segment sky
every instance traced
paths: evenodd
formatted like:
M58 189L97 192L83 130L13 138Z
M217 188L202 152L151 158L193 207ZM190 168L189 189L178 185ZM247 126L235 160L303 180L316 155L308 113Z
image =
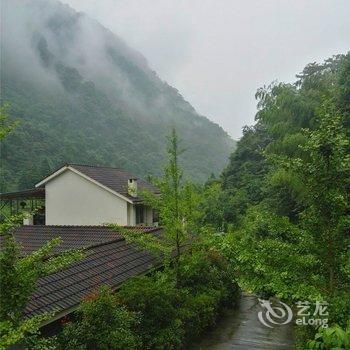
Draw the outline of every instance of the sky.
M350 48L350 0L101 0L63 0L63 2L95 19L125 40L127 44L143 54L151 67L164 80L174 87L193 105L196 110L221 126L236 140L241 136L243 126L253 124L256 111L255 93L258 88L275 80L287 82L294 82L296 74L302 71L303 67L310 62L320 62L335 54L348 52Z

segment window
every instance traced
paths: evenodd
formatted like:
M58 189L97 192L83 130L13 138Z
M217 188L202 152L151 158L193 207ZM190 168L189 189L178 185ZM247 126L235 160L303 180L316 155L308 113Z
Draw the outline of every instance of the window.
M139 224L144 223L144 206L142 205L136 205L136 224Z

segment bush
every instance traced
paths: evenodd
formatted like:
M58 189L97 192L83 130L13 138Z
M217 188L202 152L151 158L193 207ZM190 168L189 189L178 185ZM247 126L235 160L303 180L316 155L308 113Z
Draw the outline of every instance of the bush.
M148 276L137 277L124 284L118 294L119 301L126 305L131 311L140 313L141 317L139 331L143 341L143 349L175 349L180 348L186 343L198 336L207 328L214 325L220 310L224 306L233 305L237 299L239 290L233 279L228 262L213 248L204 250L198 246L184 254L180 258L178 275L179 285L176 286L175 272L171 269Z
M179 349L199 335L207 328L214 325L221 308L233 304L237 299L239 289L233 279L227 261L213 248L204 250L197 248L189 250L181 256L178 273L178 284L174 269L170 268L144 276L135 277L122 285L118 293L112 295L109 289L104 288L98 295L91 296L90 300L84 302L78 312L78 320L65 325L60 341L62 348L79 349Z
M226 259L214 248L209 248L207 249L195 249L182 256L179 271L181 288L187 288L194 293L209 291L215 291L219 293L217 296L219 306L225 306L233 305L237 300L239 293L239 288L233 277L232 269Z
M140 349L140 340L134 330L139 321L137 314L129 311L124 307L120 305L115 296L108 287L104 286L99 292L88 297L81 305L77 313L77 320L74 322L69 322L64 325L63 331L60 335L58 348L76 350L112 349L116 350L129 349Z
M237 300L239 293L239 289L232 276L230 265L214 247L204 247L200 246L193 249L182 256L180 264L179 275L180 284L182 289L182 299L181 317L185 330L185 337L187 341L199 336L205 329L214 325L221 308L225 306L232 306Z
M162 272L158 272L151 276L143 276L134 278L124 284L121 288L118 294L119 300L130 310L137 312L141 315L141 321L137 329L143 340L143 349L172 349L179 348L182 342L183 338L182 322L178 316L177 308L179 304L178 295L175 286L175 281L170 270L168 273Z
M199 336L207 328L214 325L218 315L220 296L220 292L210 289L206 291L194 294L187 290L188 291L182 290L182 305L179 311L185 333L185 341L188 342Z
M337 291L333 297L329 301L329 322L332 324L337 324L345 328L349 321L350 309L350 293L342 291Z
M314 349L331 350L335 349L339 350L344 349L350 349L350 326L345 330L340 327L336 325L329 328L319 328L319 330L316 334L314 339L307 342L305 349Z

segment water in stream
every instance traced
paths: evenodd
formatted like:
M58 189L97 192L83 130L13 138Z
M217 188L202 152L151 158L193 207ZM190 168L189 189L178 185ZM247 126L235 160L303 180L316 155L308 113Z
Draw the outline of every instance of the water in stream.
M258 319L258 313L261 309L256 297L251 295L243 294L236 309L228 310L218 323L216 327L197 343L192 346L190 350L226 350L230 349L237 350L290 350L294 349L293 324L276 326L272 329L262 325Z

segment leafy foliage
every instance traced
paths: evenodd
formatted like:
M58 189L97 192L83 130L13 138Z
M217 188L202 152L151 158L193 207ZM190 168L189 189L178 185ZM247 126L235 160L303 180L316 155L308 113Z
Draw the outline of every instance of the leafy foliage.
M43 247L32 253L23 256L20 252L20 246L15 240L12 234L14 229L23 218L21 216L13 217L0 224L0 233L2 237L2 248L0 252L0 264L1 270L0 279L0 283L2 287L0 301L0 326L1 332L0 345L6 347L25 341L27 346L31 348L49 349L50 341L41 340L36 337L39 333L39 329L43 321L53 316L48 313L28 318L22 318L24 310L29 298L35 290L37 280L42 277L64 268L82 257L82 253L78 251L67 252L56 256L51 255L54 248L60 243L60 239L55 239L46 243Z
M288 157L302 157L305 152L299 146L305 144L308 136L302 129L314 130L319 127L319 118L320 110L325 102L333 104L340 112L345 133L349 138L349 113L347 105L350 88L348 82L350 55L337 55L321 64L312 64L306 67L295 84L274 83L258 90L256 96L258 100L258 111L255 125L244 129L243 136L237 145L237 149L231 155L229 163L222 175L222 187L225 195L229 196L230 209L224 217L228 222L237 225L249 206L268 201L269 207L295 221L304 207L301 199L303 190L293 177L273 166L269 160L269 155L276 155Z
M9 105L4 105L0 107L0 141L4 139L16 126L16 124L15 122L11 122L8 114Z
M162 271L152 271L149 275L135 277L124 283L114 297L109 295L106 303L103 294L92 302L84 303L79 312L77 320L65 326L61 339L62 346L68 343L75 349L106 348L115 344L124 343L118 341L119 333L114 330L120 326L114 320L114 309L123 306L130 314L138 315L140 321L128 329L126 339L137 337L140 341L139 348L146 349L179 349L201 334L204 330L213 325L222 307L234 305L239 295L239 289L233 278L231 265L218 250L223 238L215 235L211 229L199 229L198 223L200 219L199 210L198 192L192 185L183 182L181 169L178 158L179 150L177 134L174 129L168 141L168 161L164 169L164 175L155 181L162 194L158 196L144 191L143 196L146 203L158 210L160 221L165 231L160 237L149 234L143 234L135 230L119 228L127 240L154 253L158 253L162 262ZM117 301L118 306L110 303L111 298ZM106 319L111 320L107 326Z
M230 264L219 252L217 248L218 240L204 239L192 246L191 250L182 255L179 274L181 285L177 283L175 270L170 268L152 273L146 276L135 277L123 284L118 292L112 293L108 287L104 287L97 293L91 295L81 305L75 316L64 324L63 330L58 339L59 348L82 349L180 349L200 335L204 330L213 325L222 307L234 305L239 295L239 289L233 278Z
M256 96L258 100L258 109L255 126L246 129L222 176L220 190L216 182L216 195L207 190L207 203L213 203L215 215L205 217L215 228L227 227L228 235L221 249L231 261L240 285L265 297L276 295L289 301L306 300L327 300L329 304L329 322L345 328L350 314L349 236L350 224L350 149L349 98L350 54L332 57L321 64L312 63L303 70L295 84L274 83L258 90ZM342 333L336 328L318 335L318 339ZM320 348L331 348L329 344L318 345L312 344ZM227 225L220 225L222 219Z
M178 272L179 283L176 279L176 272L172 269L167 269L162 272L158 272L150 276L137 277L124 284L118 294L121 302L134 312L140 312L141 320L138 330L143 337L143 349L178 349L200 335L204 330L213 325L222 307L235 304L239 295L239 290L231 272L231 267L216 248L212 247L207 251L203 250L208 246L202 244L194 246L181 256L180 268Z
M199 193L191 183L183 181L183 172L179 162L179 156L181 152L179 149L179 141L175 128L168 138L168 161L165 166L163 176L153 180L154 184L159 190L161 194L155 194L149 191L143 191L141 195L145 204L157 211L160 219L160 224L163 228L163 234L160 236L152 236L129 230L118 227L129 241L136 243L143 248L158 254L162 256L164 265L168 267L171 262L173 264L177 276L179 271L180 259L183 249L191 243L193 236L198 235L199 231L198 221L200 216L199 209Z
M271 212L270 199L256 207L249 209L240 229L232 234L232 245L237 249L234 258L241 277L252 289L258 290L265 289L286 299L331 299L337 294L349 291L349 276L342 267L347 264L349 243L349 239L344 230L348 222L350 158L348 152L348 143L340 116L327 106L319 112L319 127L313 131L305 132L307 142L299 148L305 157L269 156L277 170L273 176L282 170L288 175L289 183L302 185L302 199L303 207L296 222L278 212ZM333 317L337 314L339 310L333 310ZM283 206L285 202L278 203Z
M179 348L181 344L183 335L183 331L181 327L181 321L178 315L177 308L178 297L174 279L169 278L166 274L158 273L149 277L148 276L138 277L129 281L123 285L118 295L122 303L126 305L130 310L140 313L141 317L140 325L138 331L143 340L143 348L148 349L168 349Z
M344 330L338 326L334 326L327 329L321 328L316 334L314 340L309 340L304 350L308 349L333 350L350 349L350 327Z
M260 207L252 207L248 211L240 230L234 231L228 238L227 255L230 256L240 285L248 290L252 290L266 298L275 294L287 300L301 300L321 297L319 288L323 286L324 281L319 276L319 266L320 262L313 250L314 238L307 232L291 224L287 217L280 217Z
M133 331L139 320L138 315L125 309L118 301L117 298L108 287L104 286L96 293L89 296L80 306L75 316L75 322L67 321L64 326L62 334L59 335L58 346L59 349L97 349L105 350L110 349L118 350L127 349L140 349L140 339Z

